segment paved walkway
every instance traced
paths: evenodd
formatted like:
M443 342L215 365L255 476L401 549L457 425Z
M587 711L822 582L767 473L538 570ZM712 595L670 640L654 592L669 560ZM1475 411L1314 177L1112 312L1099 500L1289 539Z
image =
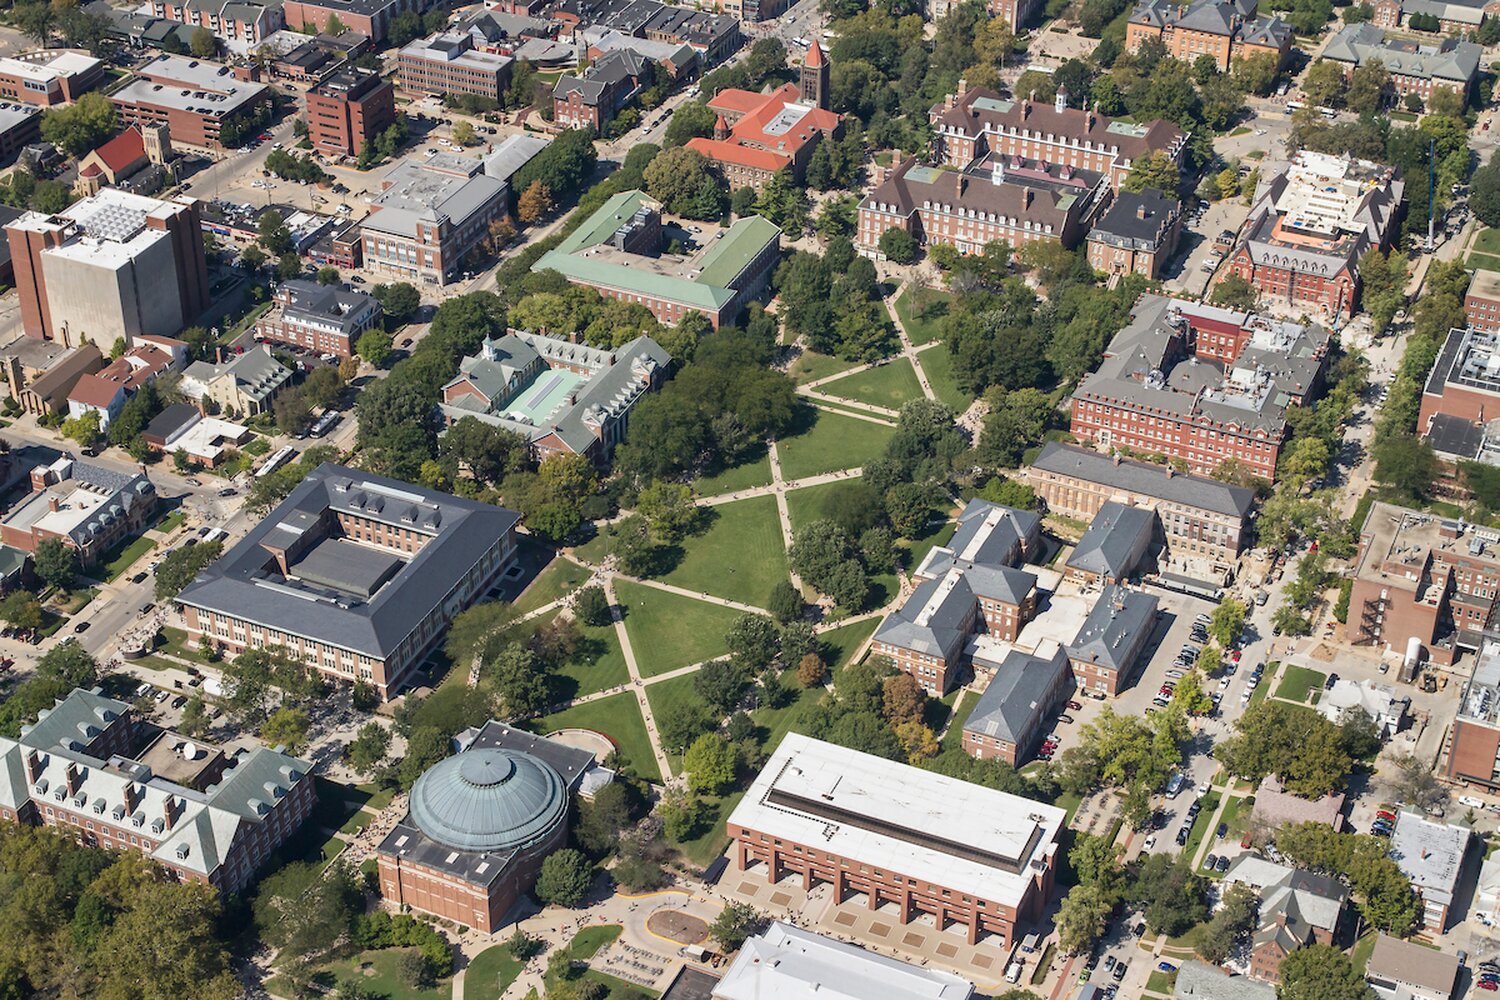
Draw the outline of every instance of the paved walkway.
M779 472L779 468L773 464L773 482L764 486L747 488L742 490L697 499L697 503L704 506L718 506L749 498L777 495L780 491L789 492L805 488L841 481L862 475L862 467L834 471L797 480L774 481L775 475Z
M887 312L890 316L902 344L901 356L908 358L913 366L920 385L926 398L931 399L937 398L919 358L919 350L911 340L897 311L894 307L894 297L882 300Z
M614 589L614 578L612 574L605 577L604 586L610 605L616 637L621 647L627 666L637 703L645 723L655 760L664 780L669 780L672 775L670 764L661 744L649 701L646 696L643 678L639 669Z
M793 541L793 530L786 497L787 485L782 472L779 455L779 447L777 441L771 441L768 448L769 463L772 475L772 488L776 500L777 512L784 546L790 559ZM792 585L800 591L804 587L801 578L795 571L789 568Z

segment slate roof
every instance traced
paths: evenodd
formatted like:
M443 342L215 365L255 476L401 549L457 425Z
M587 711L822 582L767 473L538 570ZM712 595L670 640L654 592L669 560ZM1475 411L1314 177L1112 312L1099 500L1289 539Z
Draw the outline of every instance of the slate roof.
M1120 191L1107 211L1100 216L1088 236L1088 240L1118 247L1149 251L1157 250L1165 232L1170 229L1181 213L1181 202L1154 188L1148 188L1138 193Z
M1104 587L1079 632L1067 649L1070 659L1093 663L1123 673L1129 673L1142 646L1154 628L1158 602L1155 597L1117 584L1110 584Z
M280 364L263 344L220 364L204 361L195 362L184 370L184 378L207 386L215 380L226 377L231 378L240 391L258 401L263 401L292 379L292 371Z
M1181 963L1173 993L1174 1000L1276 1000L1277 993L1275 985L1241 975L1233 975L1194 959Z
M991 154L962 171L922 166L916 158L907 158L860 202L861 209L874 209L875 205L893 206L898 214L910 217L926 206L950 206L943 214L977 212L1012 219L1024 219L1048 232L1060 235L1070 219L1082 217L1090 207L1090 196L1100 184L1101 174L1037 160Z
M1346 26L1336 33L1325 48L1323 57L1334 61L1358 66L1378 62L1394 75L1447 82L1461 88L1473 80L1478 71L1483 50L1478 44L1447 37L1437 44L1423 44L1404 38L1389 35L1370 22Z
M381 311L378 301L368 294L334 285L323 285L313 281L291 280L283 283L278 291L287 293L292 301L283 307L283 318L289 322L316 325L325 329L331 327L343 335L352 335L371 325L370 310L378 317Z
M969 634L968 625L972 618L976 604L976 597L963 571L955 569L944 576L919 584L901 608L887 615L874 634L874 640L927 655L951 659L958 654Z
M1235 517L1245 518L1255 503L1253 490L1205 477L1174 472L1168 467L1132 459L1118 460L1096 451L1056 442L1047 442L1032 463L1033 468L1077 478L1087 482L1113 484L1132 493Z
M200 573L177 598L180 604L213 611L380 659L390 656L465 575L520 520L517 513L326 462L307 476L291 494L223 557ZM429 540L367 601L345 591L283 578L262 543L284 546L312 527L329 509L341 509L429 535Z
M1067 567L1113 580L1119 580L1132 575L1149 546L1156 527L1156 514L1149 510L1109 501L1103 504L1066 563Z
M1019 746L1029 732L1035 733L1032 723L1038 715L1050 711L1052 706L1043 701L1048 693L1059 690L1059 679L1070 670L1068 658L1062 647L1049 643L1050 650L1031 653L1013 648L997 666L994 676L981 695L962 730L984 736L998 738Z

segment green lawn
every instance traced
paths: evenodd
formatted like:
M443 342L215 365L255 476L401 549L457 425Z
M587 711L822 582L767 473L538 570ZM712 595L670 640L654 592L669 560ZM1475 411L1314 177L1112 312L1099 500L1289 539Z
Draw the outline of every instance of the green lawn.
M106 582L113 581L127 570L139 559L156 546L156 542L147 536L142 535L137 537L115 552L100 566Z
M894 428L864 420L816 410L814 421L810 428L795 436L778 442L783 478L791 480L859 466L881 455L894 432Z
M848 664L855 653L879 625L879 619L870 619L849 625L818 632L817 638L824 648L825 659L831 670L837 671Z
M893 305L910 340L918 346L938 339L940 332L940 322L947 314L953 298L952 293L931 289L914 290L909 284L896 299ZM920 298L920 309L915 308L914 301Z
M648 685L645 689L652 713L658 720L665 714L681 705L699 702L703 700L694 689L695 674L689 674ZM681 769L680 755L671 748L663 746L674 769Z
M1471 269L1500 270L1500 256L1476 252L1471 252L1466 259L1466 266Z
M515 959L504 945L494 945L477 955L468 965L464 978L464 1000L498 1000L524 969L523 964Z
M622 926L617 924L587 926L577 933L567 947L570 956L573 960L586 962L593 958L597 953L620 936L623 930Z
M357 978L372 995L388 997L392 1000L447 1000L452 994L451 980L444 980L427 990L414 989L405 985L398 972L398 962L405 949L386 949L378 951L365 952L352 959L334 963L326 968L335 983L351 978ZM362 967L369 964L369 975Z
M805 349L789 368L789 375L800 385L834 375L855 366L854 363Z
M788 579L789 569L774 497L760 496L721 505L710 510L711 523L705 533L683 540L681 561L662 579L673 585L761 607L766 603L775 584Z
M946 545L956 533L957 523L949 520L920 539L898 541L898 547L907 549L906 564L907 571L914 570L934 547Z
M827 383L817 390L828 394L896 410L908 401L922 397L923 393L911 361L904 356L892 361Z
M1287 663L1282 672L1282 678L1277 686L1275 693L1276 697L1300 704L1305 703L1310 692L1321 691L1327 676L1319 671Z
M558 555L541 571L514 603L515 610L523 614L540 608L571 593L582 585L590 575L590 570L567 558Z
M755 458L737 466L697 478L692 484L695 494L701 497L709 497L769 485L772 479L768 454L762 452Z
M576 698L626 683L629 678L629 672L615 628L611 625L597 627L580 624L585 640L578 654L558 670L560 694L568 698Z
M1350 953L1351 962L1356 973L1363 975L1373 951L1378 935L1376 931L1370 930L1359 938Z
M978 703L980 696L968 691L963 691L961 699L951 717L948 729L941 742L942 750L956 749L961 747L962 739L962 728Z
M608 554L608 544L602 527L595 536L583 544L575 547L572 551L574 557L592 565L596 565L602 562Z
M206 662L206 658L202 651L188 647L188 633L179 629L164 626L159 633L160 640L156 648L162 652L177 656L189 661Z
M1471 245L1472 251L1493 255L1500 255L1500 229L1494 229L1486 228L1477 233Z
M657 992L600 971L589 969L580 978L579 982L596 982L606 987L609 991L603 996L603 1000L654 1000L661 995Z
M175 530L185 521L185 514L180 510L174 510L166 516L161 519L154 527L155 530L164 533L169 533Z
M833 516L838 490L842 483L835 482L789 491L786 495L788 514L794 533L813 521Z
M622 580L617 580L614 588L621 605L626 609L625 624L641 674L649 677L724 655L728 650L723 638L741 612Z
M1187 842L1181 855L1196 864L1196 852L1203 839L1209 832L1211 823L1217 823L1212 819L1221 795L1216 791L1211 791L1202 797L1202 808L1194 822Z
M1272 687L1280 665L1279 662L1272 662L1267 664L1260 683L1252 694L1246 709L1258 704L1266 698Z
M1246 807L1247 797L1237 796L1230 799L1225 805L1220 821L1228 825L1229 832L1225 839L1239 840L1245 832L1245 827L1250 814L1253 810L1253 805ZM1243 811L1245 817L1240 817Z
M622 755L629 760L638 774L654 782L661 780L644 722L633 693L626 692L570 708L534 721L533 728L542 733L571 728L589 729L603 733L614 742Z
M1175 983L1177 976L1176 972L1170 973L1155 969L1151 974L1145 987L1146 991L1157 993L1167 996L1171 996L1175 987Z
M952 356L944 345L920 352L919 360L938 399L946 404L956 414L963 414L975 398L963 391L956 382L953 373Z

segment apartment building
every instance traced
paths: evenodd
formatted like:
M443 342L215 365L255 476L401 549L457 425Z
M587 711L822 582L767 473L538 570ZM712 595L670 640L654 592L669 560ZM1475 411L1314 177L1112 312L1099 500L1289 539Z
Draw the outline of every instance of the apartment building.
M948 166L964 169L990 153L1105 175L1112 190L1118 190L1136 159L1155 151L1180 164L1189 135L1175 125L1159 119L1144 124L1120 121L1091 110L1067 108L1065 89L1051 106L1028 99L1008 100L985 88L970 88L961 79L957 91L929 110L935 154Z
M362 223L363 253L366 268L421 285L446 285L461 276L464 258L489 235L491 224L508 218L508 183L486 175L481 159L440 152L421 161L403 160L382 179L382 192L371 200L371 212Z
M317 802L309 763L261 746L229 756L224 750L138 720L129 704L103 695L97 690L76 689L45 711L15 739L0 737L0 819L68 830L86 846L145 854L179 880L209 885L225 895L237 894L299 829Z
M1076 635L1065 648L1079 692L1101 699L1116 696L1130 684L1139 668L1144 666L1148 647L1157 623L1158 602L1155 597L1122 585L1111 584L1104 586Z
M1176 254L1183 222L1181 201L1150 187L1139 193L1120 191L1107 210L1100 215L1087 237L1087 252L1090 264L1096 270L1109 275L1136 273L1154 281L1159 278L1163 266Z
M656 82L656 65L651 59L631 50L619 49L606 53L577 75L564 75L557 81L552 94L554 123L561 127L587 130L601 136L617 114L642 92Z
M286 499L219 560L205 570L177 597L191 641L237 654L248 648L273 647L317 669L331 680L351 684L358 680L372 685L384 700L394 697L409 684L416 669L441 638L453 616L484 597L514 559L516 513L325 462L314 470Z
M663 253L660 205L636 190L617 194L533 266L533 271L556 270L573 283L593 288L603 296L644 305L664 324L674 325L690 312L702 313L715 329L738 318L745 306L768 286L771 272L780 259L780 230L758 214L740 219L727 228L700 237L700 247L689 255Z
M282 7L286 26L293 31L310 31L314 33L337 33L330 29L337 26L363 34L377 44L384 43L392 21L399 15L406 12L422 14L432 6L431 0L284 0Z
M1169 55L1190 64L1205 55L1212 57L1221 72L1228 71L1237 60L1268 54L1275 57L1278 69L1284 64L1290 52L1293 35L1292 27L1275 15L1257 15L1257 0L1193 0L1184 7L1171 0L1144 0L1133 10L1127 25L1126 50L1134 53L1148 39L1161 39Z
M383 311L378 300L366 293L338 286L325 286L312 281L295 279L279 284L273 295L275 306L256 323L256 339L289 344L320 354L335 354L342 358L352 357L361 334L383 323Z
M258 47L284 26L282 5L278 2L259 2L255 0L153 0L152 11L155 17L209 30L233 53L246 54Z
M396 121L394 88L375 71L361 69L350 63L345 63L308 90L306 95L308 138L315 150L329 157L356 156Z
M509 84L513 58L476 49L471 34L454 32L435 35L429 38L416 40L403 47L398 54L398 72L403 90L408 93L425 95L470 94L500 103Z
M1218 279L1234 275L1250 283L1260 294L1294 308L1312 310L1332 319L1341 319L1354 313L1360 288L1357 261L1369 249L1388 249L1396 236L1405 188L1397 169L1348 156L1340 157L1303 150L1279 171L1266 166L1249 215Z
M145 529L159 502L155 486L143 472L131 475L74 459L65 453L50 464L32 468L29 475L30 492L8 510L0 523L0 540L6 547L33 554L44 541L57 540L77 554L79 564L86 569L95 565L101 556L126 538L138 535Z
M770 885L794 874L805 889L817 883L830 884L835 907L854 895L865 895L872 910L886 903L895 904L898 926L930 914L942 927L958 926L970 946L986 938L1009 948L1025 928L1040 920L1053 888L1063 809L791 733L784 737L727 821L734 871L763 870Z
M1072 396L1070 432L1082 442L1102 450L1115 449L1184 462L1190 472L1207 477L1230 458L1255 475L1273 481L1281 447L1287 436L1286 409L1314 400L1322 390L1330 335L1320 328L1147 293L1135 304L1129 324L1113 338L1098 369L1084 378Z
M1062 707L1074 685L1068 657L1061 645L1049 640L1032 653L1012 648L986 669L992 676L962 729L961 744L967 754L981 760L998 760L1017 768L1030 760L1055 715Z
M1432 820L1403 808L1398 815L1389 843L1389 855L1407 878L1423 906L1422 927L1434 935L1445 934L1463 871L1465 860L1472 833L1467 827Z
M235 146L250 136L247 130L269 122L270 88L255 81L256 71L250 67L234 67L187 57L162 54L137 69L132 81L109 95L124 125L167 125L172 143L215 152L227 148L221 137L227 124L231 126L229 146Z

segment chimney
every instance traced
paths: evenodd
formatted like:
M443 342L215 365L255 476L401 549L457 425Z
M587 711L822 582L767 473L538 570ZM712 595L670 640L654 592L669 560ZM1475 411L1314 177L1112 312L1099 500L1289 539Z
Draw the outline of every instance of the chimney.
M50 512L58 512L60 509L60 499L54 495L49 495L48 500L48 508Z
M957 96L961 97L965 95L968 89L968 84L966 78L960 78L957 85Z
M1034 196L1033 189L1027 188L1024 193L1023 207L1029 209L1032 204Z
M66 770L66 781L67 793L70 797L76 794L81 785L81 781L83 776L82 769L73 763L69 763Z
M26 762L28 779L30 783L35 784L41 777L43 770L43 764L41 756L39 752L33 750L27 754Z
M1112 456L1112 463L1116 466L1120 465L1121 461L1121 457L1118 452L1114 452Z
M1143 220L1147 218L1149 214L1146 204L1142 203L1136 207L1136 214L1137 218Z
M168 795L164 800L163 807L163 818L166 830L170 832L173 828L177 811L175 796Z
M996 158L993 163L991 177L992 184L999 186L1004 183L1004 176L1005 170L1002 158Z
M1029 98L1022 100L1022 117L1024 121L1029 116L1031 109L1031 102Z
M132 782L126 785L124 800L125 807L127 814L135 812L144 797L144 789L142 785L136 782Z

